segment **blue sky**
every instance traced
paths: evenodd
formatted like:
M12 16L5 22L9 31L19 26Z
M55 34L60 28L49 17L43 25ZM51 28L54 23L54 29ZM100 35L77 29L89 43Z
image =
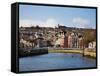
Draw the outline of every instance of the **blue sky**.
M34 25L32 26L40 25L42 28L42 26L53 27L57 26L57 24L59 24L70 27L74 27L85 28L95 28L96 26L96 10L94 9L79 8L65 7L60 7L44 6L28 5L20 5L19 13L20 25L21 26L30 26Z

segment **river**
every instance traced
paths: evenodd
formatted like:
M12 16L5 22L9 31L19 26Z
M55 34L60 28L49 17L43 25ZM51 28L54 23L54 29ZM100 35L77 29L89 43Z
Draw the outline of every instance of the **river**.
M68 69L79 68L83 68L96 67L96 59L95 59L84 57L83 56L79 54L75 54L67 53L68 54L64 53L49 53L47 54L40 55L36 56L26 57L19 58L19 71L32 71L45 70L49 70L53 69L51 70L58 69Z

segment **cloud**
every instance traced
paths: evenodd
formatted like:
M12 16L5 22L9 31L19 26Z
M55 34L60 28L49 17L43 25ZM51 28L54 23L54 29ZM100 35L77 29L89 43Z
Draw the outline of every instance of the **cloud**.
M54 19L49 19L46 21L46 25L50 27L54 27L58 25L57 21Z
M21 20L19 21L19 25L25 27L37 26L38 25L41 27L54 27L52 28L57 27L58 27L58 24L65 26L67 26L79 28L94 28L94 27L90 25L90 21L87 19L86 19L79 17L75 17L77 18L73 18L72 20L65 24L57 21L56 19L52 18L48 18L48 19L44 21L40 20L31 20L27 19ZM66 22L67 22L67 21L66 20Z
M92 28L90 25L90 21L87 19L82 18L80 17L76 17L78 18L73 18L72 23L73 23L73 27L84 28Z
M50 19L45 20L47 21L35 20L21 20L19 21L20 25L21 26L25 27L29 27L39 25L41 27L54 27L58 25L57 21L54 19L50 18Z

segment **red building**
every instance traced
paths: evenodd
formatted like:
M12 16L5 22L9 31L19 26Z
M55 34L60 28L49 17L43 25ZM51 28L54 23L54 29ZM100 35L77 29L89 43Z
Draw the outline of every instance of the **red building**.
M64 48L68 48L68 37L66 35L64 38Z

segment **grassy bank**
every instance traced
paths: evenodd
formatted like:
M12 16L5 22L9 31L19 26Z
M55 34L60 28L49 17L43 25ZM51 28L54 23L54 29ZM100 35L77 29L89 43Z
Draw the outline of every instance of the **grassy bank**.
M78 50L48 50L49 53L80 53L81 55L82 51Z
M83 51L81 50L48 50L49 53L72 53L83 54ZM85 51L84 54L84 56L89 57L96 58L96 52L91 52Z

